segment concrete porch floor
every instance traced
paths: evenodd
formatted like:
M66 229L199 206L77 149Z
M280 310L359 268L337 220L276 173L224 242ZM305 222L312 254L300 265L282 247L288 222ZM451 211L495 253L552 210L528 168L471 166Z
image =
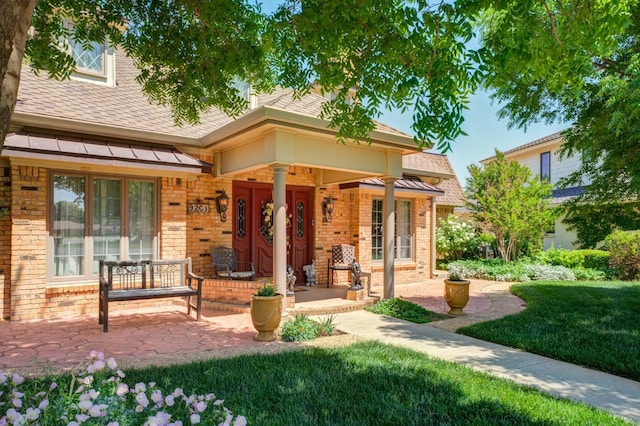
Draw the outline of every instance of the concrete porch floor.
M184 306L167 305L158 308L135 311L130 310L114 311L110 317L110 331L104 334L95 314L62 319L0 322L0 370L33 373L42 372L48 366L58 369L73 368L86 359L91 350L97 350L115 358L121 366L149 365L160 359L174 358L178 362L184 362L202 357L203 351L211 356L225 356L256 352L267 353L285 349L293 344L279 341L264 343L253 340L256 333L251 322L250 314L203 310L202 320L198 322L187 316ZM499 317L522 310L522 301L508 292L509 284L478 280L472 280L469 303L465 309L466 315L433 323L437 327L447 330L454 330L462 325ZM305 312L311 315L335 314L363 308L364 303L346 300L347 286L323 287L303 287L296 292L296 310L290 313ZM395 295L403 297L436 312L444 313L447 309L443 296L444 288L443 279L439 278L420 283L395 285ZM382 287L372 286L370 295L379 297L382 293Z

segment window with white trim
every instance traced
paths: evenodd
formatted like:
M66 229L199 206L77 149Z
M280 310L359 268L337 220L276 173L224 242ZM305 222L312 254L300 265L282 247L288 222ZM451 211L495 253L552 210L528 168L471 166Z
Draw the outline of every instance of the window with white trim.
M69 55L74 59L76 66L75 71L79 73L94 74L103 77L106 73L106 44L97 42L81 42L74 39L72 35L67 38L67 47ZM73 25L70 21L66 23L71 32Z
M410 200L396 200L394 203L395 211L394 258L398 260L413 260L414 234L412 203ZM383 226L384 220L383 199L372 199L372 251L371 256L374 261L383 259Z
M157 208L156 181L125 177L112 177L82 174L53 173L50 182L51 205L49 210L51 249L47 252L51 257L49 263L53 267L49 274L52 278L72 277L91 277L97 274L99 260L135 260L156 258L157 236Z

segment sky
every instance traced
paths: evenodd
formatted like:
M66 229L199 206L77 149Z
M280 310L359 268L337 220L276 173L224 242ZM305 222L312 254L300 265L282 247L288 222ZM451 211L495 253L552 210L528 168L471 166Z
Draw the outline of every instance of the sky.
M558 123L553 125L535 124L528 127L526 132L521 129L507 129L507 120L499 120L497 116L499 105L491 102L487 93L479 92L470 98L469 110L465 111L465 121L462 128L469 135L460 137L451 145L453 149L446 154L463 188L466 180L469 175L467 169L470 164L479 164L480 160L493 156L496 148L503 152L562 130L568 127L568 124ZM410 111L404 114L397 112L386 112L378 120L384 123L413 136L415 132L411 131L412 113ZM431 152L439 152L435 150Z

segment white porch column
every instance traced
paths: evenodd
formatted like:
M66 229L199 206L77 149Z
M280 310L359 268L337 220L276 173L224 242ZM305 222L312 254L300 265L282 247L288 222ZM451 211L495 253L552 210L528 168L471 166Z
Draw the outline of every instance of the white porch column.
M395 199L394 188L395 178L384 178L385 188L384 211L383 246L383 254L384 276L383 282L384 286L384 299L389 299L394 297L394 248L395 226L395 218L394 203Z
M274 222L273 245L273 274L274 284L278 292L286 296L283 300L283 308L282 315L287 317L286 298L287 291L286 270L287 257L286 236L287 229L286 218L286 206L285 202L286 196L286 166L280 165L273 165L273 170L274 186L273 190L274 202Z
M430 249L431 247L430 261L431 269L430 274L431 278L435 278L436 264L436 233L437 211L436 198L434 195L431 200L431 219L430 234L431 242Z

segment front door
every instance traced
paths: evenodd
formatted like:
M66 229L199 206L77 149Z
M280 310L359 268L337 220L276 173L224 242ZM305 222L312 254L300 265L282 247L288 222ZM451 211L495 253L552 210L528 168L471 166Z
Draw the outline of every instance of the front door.
M253 262L258 277L273 276L273 231L272 226L273 188L271 184L247 182L233 182L233 204L234 208L233 229L233 246L236 251L239 262ZM296 283L303 284L306 280L302 267L310 263L313 255L313 187L287 186L286 194L287 214L287 263L292 265L297 278Z

